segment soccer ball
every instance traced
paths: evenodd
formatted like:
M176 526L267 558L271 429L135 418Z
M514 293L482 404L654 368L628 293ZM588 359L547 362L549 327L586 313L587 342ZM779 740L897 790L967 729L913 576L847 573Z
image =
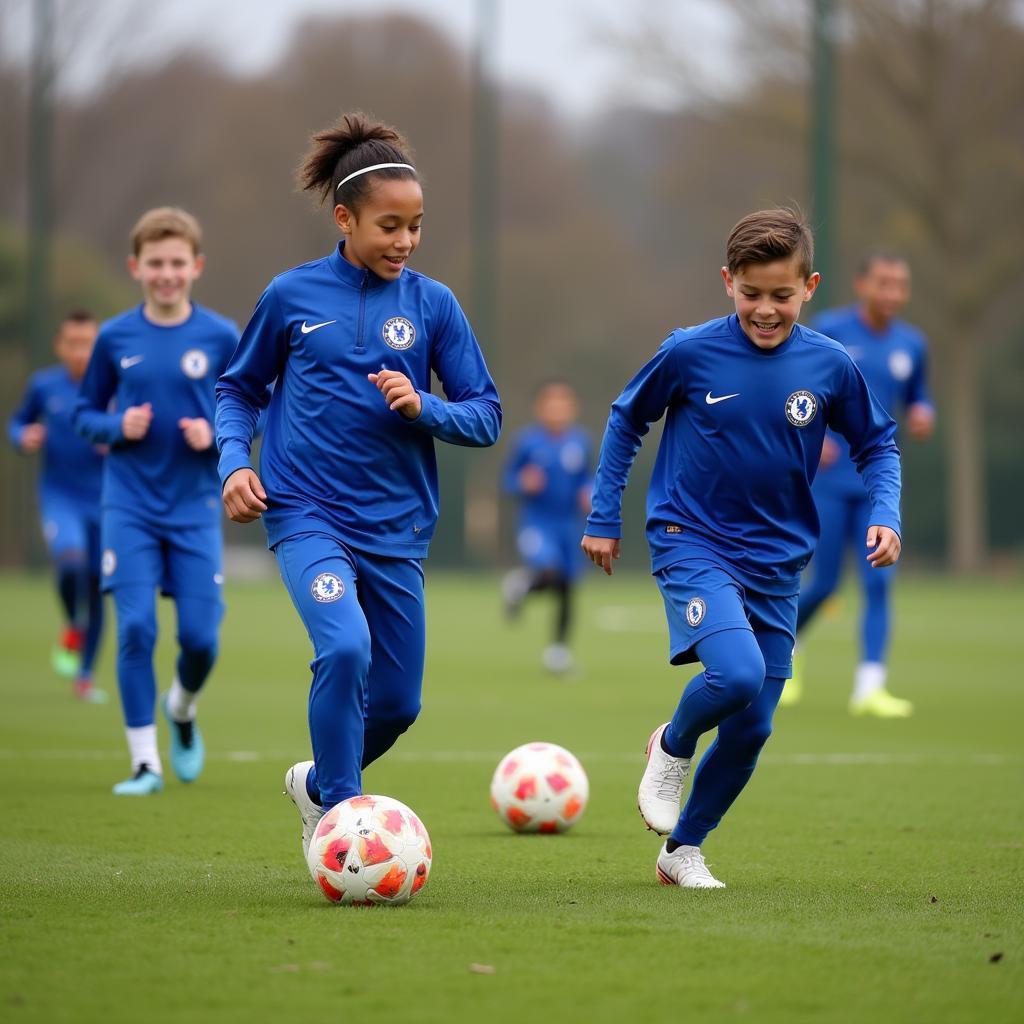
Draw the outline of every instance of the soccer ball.
M308 848L308 867L327 899L334 903L360 905L406 904L426 883L431 868L432 852L428 833L416 815L400 801L384 796L361 795L336 804L321 819Z
M574 755L558 745L544 742L533 742L518 747L505 756L497 766L491 782L491 802L500 818L515 831L551 833L565 831L578 821L586 806L589 794L589 783L583 767Z

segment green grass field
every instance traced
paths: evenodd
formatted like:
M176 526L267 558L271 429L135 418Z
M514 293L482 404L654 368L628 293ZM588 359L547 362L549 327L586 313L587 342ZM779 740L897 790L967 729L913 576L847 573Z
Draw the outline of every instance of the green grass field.
M436 856L428 887L406 909L333 908L315 889L300 858L298 817L280 789L285 768L306 755L307 641L279 584L232 586L220 660L200 710L210 755L205 776L188 789L170 779L163 795L143 800L114 799L109 787L128 772L118 706L78 706L47 669L56 607L45 577L0 576L0 766L0 1020L7 1021L357 1021L720 1021L1007 1021L1024 1019L1024 852L1020 584L905 578L897 589L898 622L891 688L917 702L917 715L906 723L852 720L845 711L854 651L851 595L816 627L807 644L808 692L803 705L782 711L755 778L704 849L726 891L696 892L662 888L653 875L659 840L643 830L634 802L647 733L671 713L687 674L666 664L663 617L654 583L644 576L589 580L582 594L578 647L585 674L574 681L551 680L537 668L549 610L533 606L514 628L500 621L495 579L428 575L429 644L423 717L388 757L366 773L365 787L411 804L430 830ZM591 803L581 823L565 836L514 836L495 817L487 800L490 775L503 752L532 738L556 741L577 752L591 776ZM173 615L165 606L158 675L166 684L172 663ZM114 689L110 633L98 681Z

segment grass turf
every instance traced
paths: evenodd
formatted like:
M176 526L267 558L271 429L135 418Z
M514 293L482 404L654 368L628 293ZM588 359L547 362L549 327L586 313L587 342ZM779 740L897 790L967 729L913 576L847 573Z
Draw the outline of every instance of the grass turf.
M807 643L807 694L801 706L782 710L755 778L704 850L727 890L697 893L663 888L653 878L658 841L642 829L634 798L646 736L671 713L687 673L666 665L663 617L653 582L643 577L592 578L582 590L577 648L585 674L572 682L548 678L537 668L550 610L539 600L514 627L501 622L492 578L428 576L429 645L424 715L390 755L366 772L366 790L395 796L415 808L431 832L436 860L425 891L406 909L334 908L321 898L300 861L298 817L280 790L284 768L306 755L307 640L279 584L230 587L220 660L200 711L210 757L204 777L190 788L171 780L159 798L114 799L108 788L128 772L117 705L79 706L47 669L56 613L48 581L40 577L0 576L0 766L0 1016L5 1021L283 1021L391 1016L404 1022L557 1020L976 1021L1020 1020L1024 1006L1022 770L1019 611L1023 594L1018 584L904 578L898 586L891 689L918 704L910 721L852 720L845 709L854 654L852 594L814 629ZM561 743L580 755L591 779L591 803L580 825L564 836L513 836L496 819L488 803L489 776L502 752L537 737ZM172 665L173 615L164 602L158 675L166 682ZM114 690L110 633L98 682Z

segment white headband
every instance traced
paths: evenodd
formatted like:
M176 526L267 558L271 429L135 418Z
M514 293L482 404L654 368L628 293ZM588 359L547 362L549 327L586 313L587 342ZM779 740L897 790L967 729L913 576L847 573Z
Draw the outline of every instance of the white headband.
M415 172L415 167L406 163L380 163L363 168L352 173L339 182L336 190L354 178L366 173L378 170L390 168L406 168Z

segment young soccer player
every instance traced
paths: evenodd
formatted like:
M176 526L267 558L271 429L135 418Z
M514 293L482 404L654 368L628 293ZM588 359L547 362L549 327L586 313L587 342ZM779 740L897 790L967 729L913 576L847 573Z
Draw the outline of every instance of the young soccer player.
M27 454L42 452L43 462L38 480L38 495L44 535L56 573L57 588L66 623L60 643L53 651L52 664L58 674L74 679L74 692L82 701L104 703L108 695L93 684L92 673L102 634L103 604L99 584L100 562L100 493L103 459L100 449L79 437L72 428L71 413L99 329L95 317L87 311L71 311L61 321L53 344L59 363L32 375L21 403L8 422L8 436L15 449Z
M649 828L668 837L656 861L659 881L691 888L723 888L705 864L700 848L747 782L771 730L773 712L790 671L800 574L811 554L819 527L810 491L827 425L846 437L873 504L866 535L867 561L881 569L899 557L900 456L893 440L895 425L872 396L850 356L838 343L798 325L798 316L817 286L811 232L797 213L777 208L747 215L730 232L722 275L736 312L694 328L674 330L613 404L603 442L583 549L609 576L620 549L621 497L633 459L650 424L667 414L648 494L647 531L654 573L667 609L672 665L700 661L705 669L689 682L671 720L653 731L638 795L639 810ZM715 727L719 733L700 763L683 813L679 806L699 736Z
M898 317L910 296L911 274L907 262L896 254L879 250L865 255L854 281L857 304L823 313L811 322L816 330L842 343L858 366L877 400L891 416L902 408L909 435L917 441L930 437L934 427L934 410L928 398L926 379L926 341L919 331ZM869 521L871 505L864 481L858 474L845 440L830 431L826 435L813 491L821 525L821 535L810 566L810 583L800 593L797 626L799 635L838 585L847 548L857 549ZM886 687L886 655L891 625L889 595L896 567L874 570L858 558L863 596L861 635L861 660L856 669L849 707L852 714L892 718L908 717L913 711L912 702L892 696ZM780 705L795 704L801 697L802 681L797 673L785 686Z
M361 792L361 770L381 756L414 721L420 710L425 638L422 566L439 512L434 439L467 446L488 446L496 441L502 420L498 396L468 321L449 288L406 267L420 241L424 196L406 143L395 130L359 114L349 114L316 135L299 171L301 187L322 195L343 238L330 255L282 273L268 285L217 388L217 427L224 504L230 519L246 523L262 517L286 589L310 637L314 653L308 715L314 760L296 764L286 772L285 787L301 816L303 853L324 810ZM269 401L259 477L249 465L250 445L258 416ZM448 401L431 393L431 371L438 377Z
M89 441L110 445L104 473L102 506L103 588L113 594L117 618L117 671L131 759L132 776L114 786L114 794L140 796L158 793L164 785L155 724L156 686L152 657L157 633L155 598L157 589L175 599L179 649L175 678L160 704L170 726L172 767L181 782L192 782L202 771L205 745L195 720L197 698L214 664L222 606L222 543L216 449L213 444L214 386L238 340L234 324L190 300L192 288L204 268L200 228L195 218L181 209L164 207L147 211L133 228L128 269L142 289L143 303L102 325L74 413L75 428Z
M544 650L542 661L546 670L560 675L572 671L574 663L568 643L572 612L572 592L583 561L578 548L583 519L590 510L590 478L591 442L588 433L577 424L579 405L575 389L565 381L553 380L541 385L534 402L535 423L523 429L517 436L503 472L504 490L520 499L521 509L517 539L519 552L527 567L508 573L503 583L503 594L509 616L517 615L528 595L550 590L558 600L553 642Z

